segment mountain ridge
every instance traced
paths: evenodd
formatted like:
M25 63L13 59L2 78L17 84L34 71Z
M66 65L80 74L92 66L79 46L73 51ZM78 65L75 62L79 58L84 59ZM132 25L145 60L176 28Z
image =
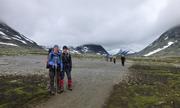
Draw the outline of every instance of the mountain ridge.
M25 36L21 34L17 31L12 28L8 25L4 23L1 20L0 22L0 46L1 48L10 47L20 47L29 48L33 48L42 49L42 47L41 47L35 42Z
M179 56L180 54L180 25L178 25L176 26L171 28L165 32L161 35L154 41L149 45L139 52L138 53L137 55L142 56Z

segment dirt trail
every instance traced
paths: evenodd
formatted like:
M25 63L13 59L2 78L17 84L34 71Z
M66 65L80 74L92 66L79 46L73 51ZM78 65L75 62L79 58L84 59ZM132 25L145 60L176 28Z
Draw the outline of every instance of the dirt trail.
M104 60L81 59L80 59L73 59L73 68L72 72L73 84L73 91L68 91L66 88L64 93L51 97L46 103L42 103L35 107L38 108L101 108L108 97L112 89L114 84L118 83L122 78L128 71L127 69L128 67L131 63L127 63L126 67L122 67L119 62L116 64L109 63ZM47 57L43 56L21 56L19 57L0 57L0 62L1 74L11 74L15 72L17 73L15 74L25 74L23 75L36 73L48 75L48 71L44 68L45 58Z

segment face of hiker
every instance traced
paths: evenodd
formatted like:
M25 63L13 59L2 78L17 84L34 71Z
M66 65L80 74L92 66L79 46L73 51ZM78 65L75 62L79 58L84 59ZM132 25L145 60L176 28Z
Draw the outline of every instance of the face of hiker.
M59 49L60 48L56 47L54 49L54 53L58 53Z
M65 53L68 53L68 49L63 49L64 54Z

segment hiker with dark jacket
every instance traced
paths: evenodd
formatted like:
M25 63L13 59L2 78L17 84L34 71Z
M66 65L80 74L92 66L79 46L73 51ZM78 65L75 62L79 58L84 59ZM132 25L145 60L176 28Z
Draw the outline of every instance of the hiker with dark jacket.
M113 63L116 64L116 56L113 56Z
M68 85L68 90L72 90L72 80L71 76L72 66L72 62L70 53L68 51L68 47L67 46L63 46L62 60L63 64L63 71L61 73L61 89L63 92L64 86L64 82L65 72L66 74L68 79L68 83L67 81Z
M122 66L125 66L125 63L126 59L124 55L123 56L122 54L121 59Z
M55 72L57 72L57 76L55 77L57 77L57 81L56 83L58 87L58 92L60 92L60 73L62 69L61 68L63 67L61 53L59 50L59 49L58 45L55 45L53 49L50 53L48 59L49 70L50 68L49 72L50 80L50 93L53 94L55 93L55 89L54 84L55 86L54 82L55 76Z

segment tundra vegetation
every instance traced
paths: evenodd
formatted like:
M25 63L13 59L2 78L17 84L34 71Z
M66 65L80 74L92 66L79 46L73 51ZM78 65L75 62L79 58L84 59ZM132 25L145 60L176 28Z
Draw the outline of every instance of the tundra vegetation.
M139 57L135 58L128 58L133 61L133 66L129 67L129 74L126 76L128 77L118 84L114 86L113 90L109 98L106 103L105 108L179 108L180 106L180 57L165 57L167 58L150 57L146 58L142 57Z

